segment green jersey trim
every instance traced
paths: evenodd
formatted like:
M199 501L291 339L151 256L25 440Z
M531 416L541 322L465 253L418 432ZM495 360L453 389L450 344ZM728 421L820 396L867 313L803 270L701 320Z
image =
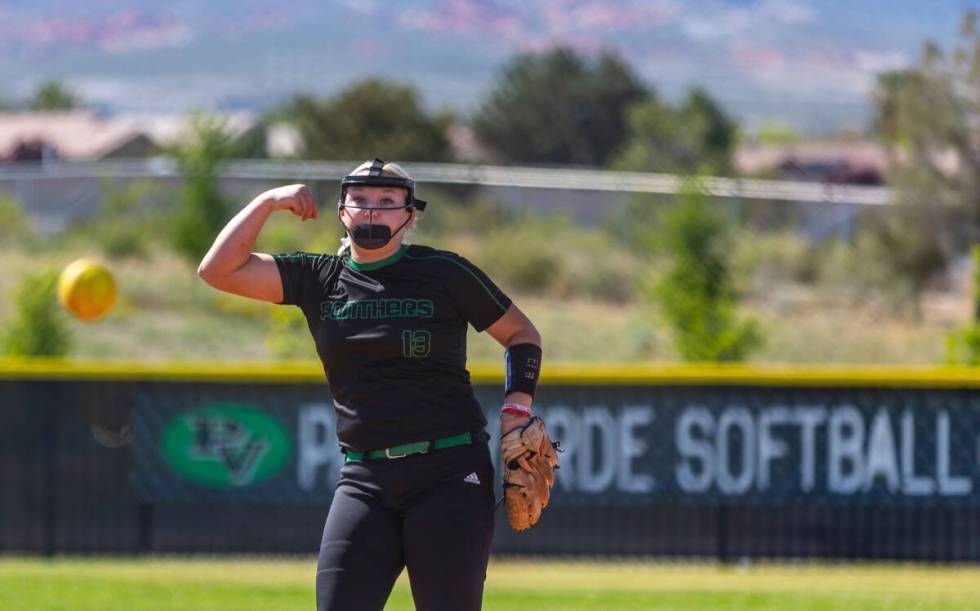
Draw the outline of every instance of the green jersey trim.
M375 270L394 263L400 260L406 253L408 246L403 244L394 254L384 259L374 262L361 264L355 261L352 256L348 256L347 263L353 269L359 271L368 271Z
M276 254L272 255L273 258L279 260L298 260L306 258L310 259L312 263L316 263L321 259L329 258L332 255L322 254L316 254L301 252L302 253L288 254Z
M436 259L443 259L451 262L463 269L472 276L503 312L507 312L507 308L503 306L493 293L474 272L458 261L450 257L442 255L414 256L405 254L406 258L413 260Z

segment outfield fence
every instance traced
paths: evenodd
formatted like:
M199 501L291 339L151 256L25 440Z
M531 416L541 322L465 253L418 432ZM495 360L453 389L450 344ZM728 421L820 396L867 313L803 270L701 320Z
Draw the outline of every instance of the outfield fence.
M542 381L535 406L563 448L553 500L540 524L527 533L513 534L499 510L494 549L497 553L689 557L731 561L743 558L885 559L957 562L980 560L980 376L970 369L914 369L808 370L745 367L583 368L552 366ZM69 552L315 552L342 457L335 439L333 410L322 372L312 365L222 368L186 365L154 368L133 365L8 362L0 366L0 550L49 554ZM472 381L492 423L503 383L495 369L474 368Z
M682 177L666 174L559 168L509 167L463 164L406 163L406 167L420 184L420 196L428 197L439 187L461 188L488 196L510 209L571 216L584 225L604 223L614 211L639 194L670 197L682 189ZM41 232L58 232L78 221L97 214L109 186L141 181L160 187L143 196L157 206L170 206L182 181L176 162L166 157L144 159L27 162L0 164L0 194L16 199ZM708 196L727 205L734 217L766 227L796 229L817 240L830 236L849 236L862 216L886 214L891 195L887 187L814 182L766 180L745 178L705 177L702 186ZM339 180L361 161L271 160L231 160L218 166L222 194L242 204L273 185L296 182L308 183L321 206L330 205L339 194Z

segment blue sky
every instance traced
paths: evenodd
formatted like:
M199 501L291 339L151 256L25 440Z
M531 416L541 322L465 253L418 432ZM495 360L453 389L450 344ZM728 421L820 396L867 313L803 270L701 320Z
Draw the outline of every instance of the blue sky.
M380 74L416 85L430 105L470 112L492 84L505 61L516 52L542 50L563 43L589 54L604 48L617 50L630 61L639 75L667 98L677 98L695 84L706 88L747 125L782 121L814 135L864 127L868 119L868 97L876 73L915 63L927 37L947 47L954 42L962 13L980 3L961 0L823 0L634 0L410 0L396 3L377 0L293 0L287 4L268 0L154 1L89 0L83 3L60 0L0 2L0 96L24 96L41 78L64 78L88 99L110 110L180 111L194 108L265 107L299 90L328 95L356 79Z

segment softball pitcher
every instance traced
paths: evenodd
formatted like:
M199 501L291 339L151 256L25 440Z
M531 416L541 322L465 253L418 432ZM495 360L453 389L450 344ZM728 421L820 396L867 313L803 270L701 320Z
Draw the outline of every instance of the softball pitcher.
M451 252L403 243L404 234L427 203L415 197L415 182L399 165L376 160L362 164L342 180L337 213L350 241L337 255L297 253L273 255L252 252L256 238L271 213L286 210L304 220L317 219L318 211L310 191L301 184L267 190L243 208L222 230L199 266L198 274L213 287L230 293L302 308L334 398L340 449L346 456L323 530L316 577L317 610L381 611L402 568L407 568L416 608L421 611L464 611L480 609L494 523L493 467L488 446L487 422L472 390L466 364L466 325L488 333L505 347L506 387L501 410L501 445L508 516L514 529L523 530L537 522L553 483L557 444L552 444L531 407L541 364L541 336L520 309L475 265Z

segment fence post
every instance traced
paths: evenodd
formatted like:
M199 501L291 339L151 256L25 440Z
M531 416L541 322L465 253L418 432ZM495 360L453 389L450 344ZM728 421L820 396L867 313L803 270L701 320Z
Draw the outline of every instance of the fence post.
M43 520L43 535L42 554L47 557L53 557L57 551L56 536L58 506L57 501L57 450L59 415L55 412L58 408L51 390L54 385L47 385L43 384L38 386L38 391L35 396L39 399L37 407L43 415L44 427L41 449L43 453L44 475Z
M154 505L152 503L144 502L139 504L137 509L138 535L137 551L141 554L150 553L153 549L153 542L152 538Z
M716 557L719 563L726 564L731 562L728 526L729 516L728 505L723 501L718 504L716 515L716 534L717 538L716 553Z

